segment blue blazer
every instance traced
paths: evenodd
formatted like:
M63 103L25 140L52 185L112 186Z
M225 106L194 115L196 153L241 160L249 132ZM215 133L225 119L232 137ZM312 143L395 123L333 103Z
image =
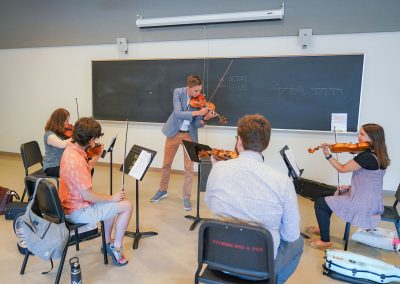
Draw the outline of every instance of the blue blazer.
M192 141L197 142L198 140L198 128L203 127L200 123L204 116L197 116L193 117L192 113L195 109L191 107L192 106L187 107L187 86L182 88L175 88L173 96L173 111L164 125L162 129L163 134L168 137L172 137L176 135L181 127L184 120L190 121L189 128L189 133L192 139Z

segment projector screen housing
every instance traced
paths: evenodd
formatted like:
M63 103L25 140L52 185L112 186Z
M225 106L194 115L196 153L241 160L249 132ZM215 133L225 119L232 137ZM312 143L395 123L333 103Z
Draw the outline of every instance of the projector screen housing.
M279 20L283 19L284 13L284 8L283 3L281 9L269 10L251 11L241 12L227 13L211 14L207 14L184 16L170 17L154 18L144 19L139 16L136 22L137 27L142 28L156 27L171 26L188 25L203 24L220 23L235 22L256 21L271 20Z

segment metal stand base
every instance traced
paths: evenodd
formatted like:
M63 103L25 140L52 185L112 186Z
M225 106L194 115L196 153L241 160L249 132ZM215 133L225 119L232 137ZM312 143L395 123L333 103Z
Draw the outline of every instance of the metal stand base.
M125 236L131 237L134 239L133 244L133 249L138 249L139 240L143 237L146 237L158 235L158 233L156 232L140 232L139 229L139 182L140 181L136 180L136 231L134 232L127 231L125 232Z
M140 231L132 232L126 231L125 234L125 236L132 237L133 239L133 249L137 249L138 248L139 240L143 237L148 237L158 235L158 233L156 232L138 232Z
M190 231L193 231L197 225L199 223L205 219L201 218L200 217L199 211L200 205L200 175L200 163L198 163L198 178L197 197L197 202L196 216L188 215L185 216L185 218L194 220L191 226L190 227Z

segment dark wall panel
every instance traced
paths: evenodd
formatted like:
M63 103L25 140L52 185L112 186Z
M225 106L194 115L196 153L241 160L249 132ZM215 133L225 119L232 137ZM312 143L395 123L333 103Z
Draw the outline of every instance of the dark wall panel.
M298 35L299 28L313 28L313 34L331 34L400 31L400 0L338 0L332 1L310 0L271 0L267 1L263 0L244 1L240 0L204 0L200 2L196 0L172 0L168 1L162 0L147 1L143 0L68 0L20 0L16 1L0 0L0 48L15 48L49 46L59 46L115 43L117 37L126 37L131 42L163 41L176 40L253 37ZM283 20L221 24L216 24L144 29L137 29L135 22L138 14L145 18L183 16L187 15L279 9L283 1L285 5L285 15Z
M197 59L153 60L108 61L96 61L92 63L93 79L93 114L96 119L124 121L127 117L131 121L164 123L172 111L172 95L175 88L185 86L185 79L190 74L198 74L206 79L203 88L207 98L211 97L218 113L227 117L229 126L236 126L239 118L248 113L260 113L270 119L273 128L284 129L313 130L330 131L331 113L348 113L348 131L357 131L364 55L334 55L330 56L257 57L251 58L219 58ZM214 120L209 123L218 125L218 120Z

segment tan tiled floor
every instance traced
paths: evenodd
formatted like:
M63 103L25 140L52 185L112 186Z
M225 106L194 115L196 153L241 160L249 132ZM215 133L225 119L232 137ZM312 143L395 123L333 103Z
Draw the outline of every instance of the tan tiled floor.
M160 235L142 239L139 243L139 249L132 250L132 238L124 238L124 249L130 261L128 265L121 267L116 267L112 265L104 266L100 252L101 239L81 243L81 250L77 253L73 247L68 250L67 260L74 256L79 256L84 283L192 283L197 264L197 226L195 231L188 231L192 222L183 217L188 213L182 209L181 192L183 176L179 174L173 174L171 178L170 187L168 198L154 204L148 201L158 187L160 171L154 170L149 172L140 185L140 231L156 231ZM19 272L23 258L17 250L16 243L17 239L12 230L12 222L0 217L0 283L54 283L58 261L55 262L56 267L48 276L40 273L49 269L49 263L34 257L30 258L27 266L25 275L21 276ZM305 247L299 267L287 283L335 283L336 281L321 275L324 252ZM18 155L12 155L1 153L0 158L0 185L10 188L22 193L24 173L22 163ZM350 241L349 250L386 261L393 264L400 265L400 255L390 252L370 247ZM96 169L94 177L94 189L104 193L109 193L109 168L107 164L100 164ZM302 220L300 225L304 229L307 225L316 224L313 209L313 202L299 196L299 202ZM344 222L333 216L332 221L332 239L335 243L335 247L339 249L343 248L341 239L344 228ZM125 188L129 199L134 201L134 180L127 176ZM113 189L118 190L121 186L121 175L116 164L114 168ZM60 283L70 283L70 269L66 262ZM204 196L202 192L201 199L201 217L210 217L210 213L204 204ZM393 229L392 223L382 222L380 226ZM129 229L134 230L135 215L133 214ZM385 198L385 204L392 204L394 198ZM192 200L195 206L195 191L194 189ZM194 209L190 214L196 214Z

